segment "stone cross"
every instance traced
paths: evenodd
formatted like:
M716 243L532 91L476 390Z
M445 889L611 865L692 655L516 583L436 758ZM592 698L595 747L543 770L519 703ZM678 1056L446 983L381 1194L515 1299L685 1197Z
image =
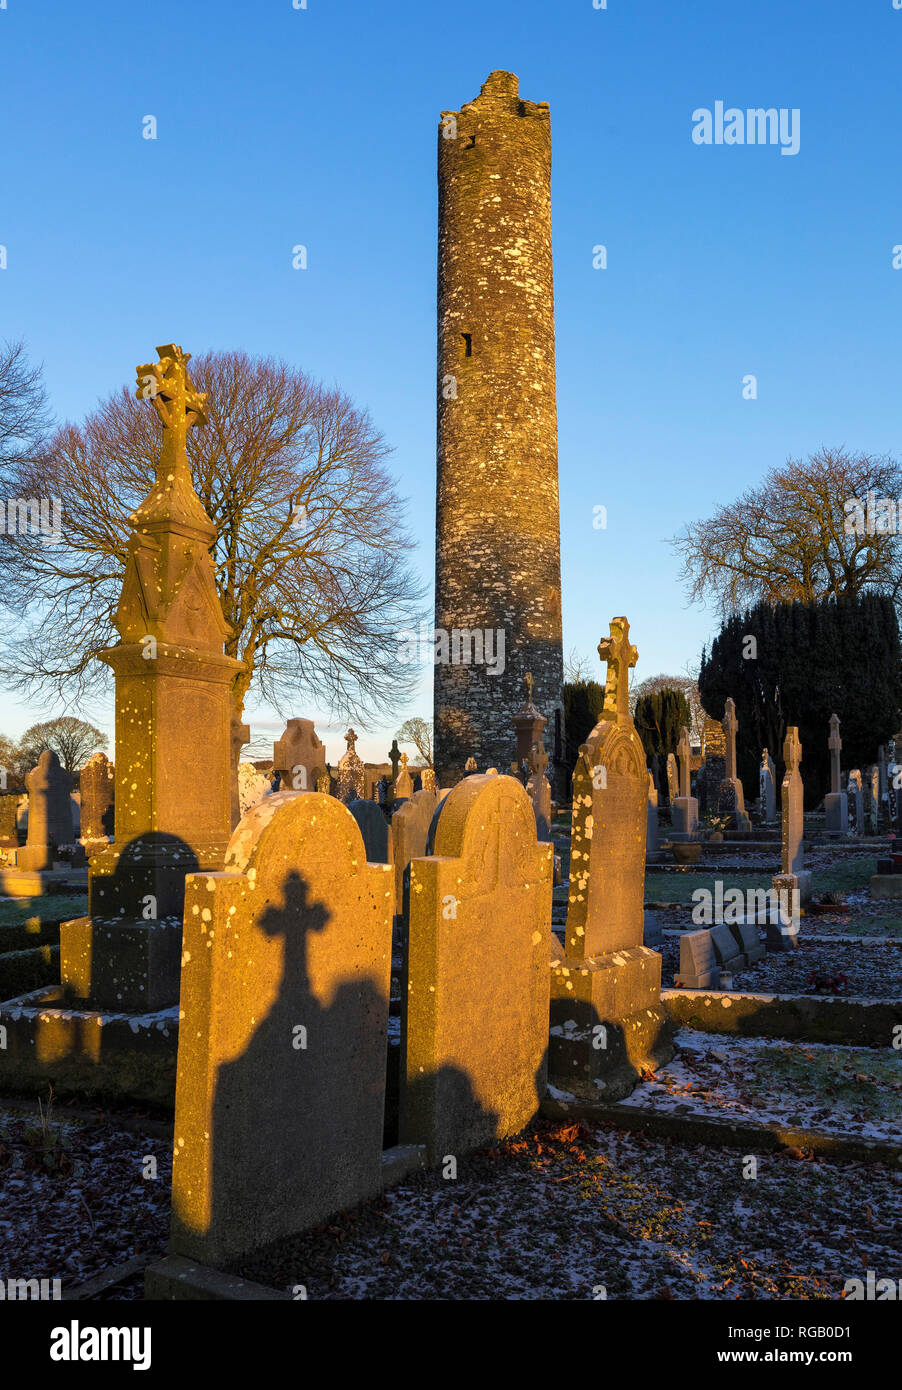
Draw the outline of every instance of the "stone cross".
M691 752L688 727L682 725L677 750L679 761L680 796L688 798L691 796L690 767Z
M738 722L736 718L734 701L731 697L726 700L725 713L722 723L725 736L725 777L729 780L736 779L736 735L738 728Z
M840 755L842 744L840 733L840 721L838 716L835 712L829 719L830 733L828 744L831 755L831 794L840 793L841 788L840 784L841 780Z
M802 756L802 747L799 739L797 726L789 726L786 733L783 750L784 760L787 769L793 771L799 768Z
M533 697L534 679L531 672L527 672L524 678L524 683L526 694L527 703L532 705Z
M344 737L345 741L348 746L347 750L349 754L356 752L356 742L358 737L352 727L349 729Z
M607 670L603 714L613 721L621 722L629 718L629 670L636 665L638 658L637 648L629 642L629 621L624 617L616 617L610 621L610 637L601 639L597 648L600 659L607 663Z

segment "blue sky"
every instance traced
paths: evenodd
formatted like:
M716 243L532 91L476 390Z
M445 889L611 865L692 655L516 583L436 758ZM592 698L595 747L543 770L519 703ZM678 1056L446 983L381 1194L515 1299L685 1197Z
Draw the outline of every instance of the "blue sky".
M591 656L612 615L627 613L640 654L637 677L684 670L716 627L713 613L686 606L666 537L758 479L768 467L826 444L898 454L902 272L892 270L892 247L902 241L898 140L902 12L889 0L822 3L612 0L600 11L588 0L457 0L452 4L312 0L296 11L289 0L158 0L151 6L9 0L0 12L0 244L7 248L7 269L0 272L0 337L23 337L43 367L56 415L76 419L132 375L157 343L276 354L349 391L387 435L427 579L433 565L436 193L435 146L439 113L473 98L491 69L516 71L524 97L551 103L564 644ZM725 105L800 109L801 150L790 158L772 146L699 147L691 140L693 110ZM381 757L402 717L431 713L430 687L357 746L366 758ZM3 730L13 733L44 713L4 700ZM345 751L339 730L320 724L331 757ZM291 248L308 246L308 270L292 270ZM742 399L744 375L758 377L758 400ZM142 139L142 117L157 116L158 139ZM593 270L594 245L607 246L608 269ZM607 508L607 529L592 529L593 507ZM111 729L111 709L86 711Z

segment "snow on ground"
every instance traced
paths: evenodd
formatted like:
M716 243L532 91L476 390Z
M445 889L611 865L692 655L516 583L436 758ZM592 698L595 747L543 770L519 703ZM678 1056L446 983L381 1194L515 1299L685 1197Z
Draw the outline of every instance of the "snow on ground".
M902 1053L891 1048L877 1049L735 1037L684 1029L677 1033L678 1054L619 1104L625 1107L653 1108L656 1112L771 1123L902 1143Z

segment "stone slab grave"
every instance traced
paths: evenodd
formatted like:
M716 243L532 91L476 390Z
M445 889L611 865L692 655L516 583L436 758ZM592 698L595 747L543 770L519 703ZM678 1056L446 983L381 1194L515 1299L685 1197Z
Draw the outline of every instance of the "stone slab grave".
M829 721L830 731L828 742L830 753L831 779L831 791L825 796L826 833L830 835L846 835L849 831L848 794L841 789L841 764L840 757L842 745L839 716L834 712Z
M406 988L402 994L402 1033L400 1131L402 1144L424 1144L430 1162L440 1162L521 1130L537 1112L545 1093L551 941L552 845L537 841L533 805L519 780L506 776L476 774L461 780L444 799L436 825L433 856L411 861L409 936Z
M746 964L753 965L765 957L766 953L766 948L760 937L755 923L747 920L731 924L730 929L733 933L738 947L745 959Z
M393 814L390 828L395 879L395 938L398 943L406 941L409 918L409 867L412 859L426 857L429 830L439 802L435 794L423 788L404 801Z
M363 839L353 815L339 800L321 793L276 793L247 814L232 835L222 873L190 875L186 883L181 989L182 1024L178 1059L170 1253L216 1266L249 1254L280 1237L302 1232L381 1190L392 918L394 905L393 868L366 862Z
M326 774L326 749L315 730L314 721L302 718L289 718L281 736L273 745L273 768L280 775L279 790L312 791L317 789L319 779Z
M73 846L75 838L71 799L72 777L63 768L56 753L46 749L40 756L36 767L26 775L25 782L28 793L28 828L26 846L17 852L16 867L26 872L51 870L58 859L58 849L62 846Z
M687 989L719 989L721 968L716 956L709 928L692 932L683 932L680 937L680 959L679 972L675 983L680 987Z
M744 963L741 947L729 925L724 923L715 925L710 928L711 943L719 966L721 970L730 973L738 971Z
M610 637L599 642L599 655L608 665L602 716L580 751L574 771L570 877L564 949L553 963L549 1075L555 1086L582 1098L616 1100L630 1092L644 1070L653 1069L673 1054L672 1034L660 998L662 956L643 945L645 848L647 821L648 777L644 751L628 709L628 675L639 654L630 642L628 620L619 616L610 623Z
M685 842L697 839L699 834L698 799L691 796L691 750L688 727L682 726L678 745L679 765L679 794L672 804L672 829L670 837L672 841Z

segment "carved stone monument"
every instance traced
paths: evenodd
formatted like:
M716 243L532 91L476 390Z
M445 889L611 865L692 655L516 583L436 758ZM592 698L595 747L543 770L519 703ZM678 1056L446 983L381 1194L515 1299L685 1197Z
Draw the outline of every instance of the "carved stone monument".
M847 795L841 788L841 763L840 756L842 745L839 716L835 712L829 720L830 730L828 744L830 751L831 781L831 791L825 796L826 833L832 835L847 835L849 830L848 804Z

